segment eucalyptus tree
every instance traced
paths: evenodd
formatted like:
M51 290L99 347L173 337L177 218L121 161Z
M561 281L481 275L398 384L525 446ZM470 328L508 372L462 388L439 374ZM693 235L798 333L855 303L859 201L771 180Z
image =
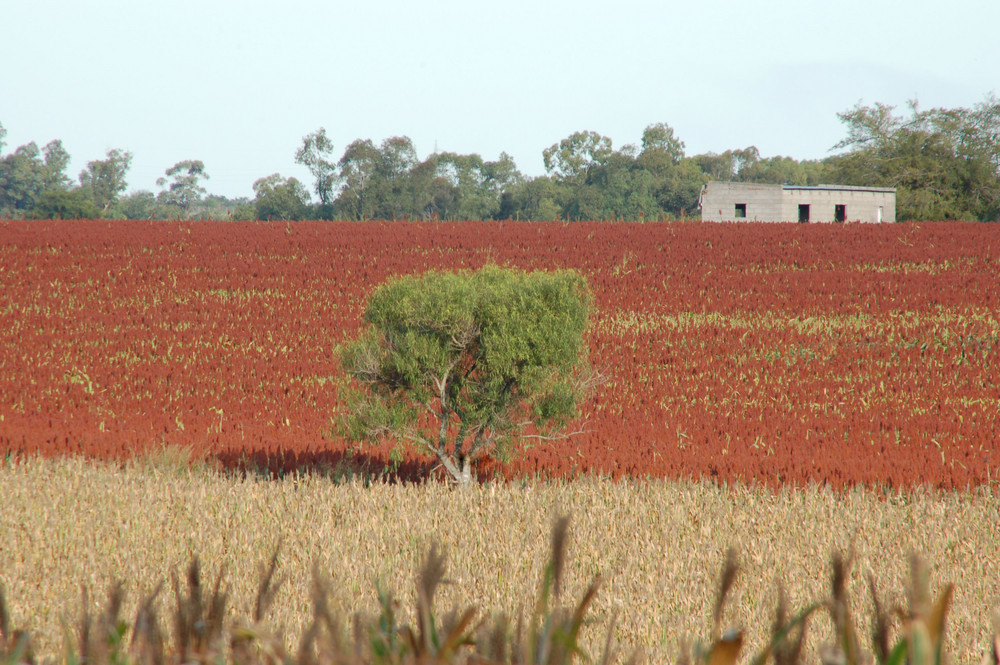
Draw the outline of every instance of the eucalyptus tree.
M196 203L200 201L207 191L201 182L210 177L206 171L204 163L200 160L183 160L167 169L164 176L157 179L156 184L163 189L157 196L158 201L167 205L176 206L186 213Z
M302 183L293 177L285 178L276 173L259 179L252 184L255 195L254 205L255 215L259 220L300 220L306 217L309 201L309 194Z
M993 220L1000 217L1000 101L993 95L971 108L943 108L921 109L916 99L908 103L908 114L897 114L893 106L877 103L873 106L858 105L837 115L847 127L847 136L833 147L845 151L830 160L834 177L843 184L888 186L897 188L897 219L972 219Z
M588 168L605 163L613 152L611 139L592 131L580 131L572 134L558 143L551 145L543 151L543 161L546 171L557 179L568 180L578 180L584 178Z
M132 162L133 156L131 152L117 149L107 151L105 159L89 161L86 168L79 173L79 181L82 190L88 193L95 206L101 213L105 213L117 202L127 186L126 176Z
M70 180L65 174L70 158L60 140L53 140L40 149L34 141L20 146L13 152L0 158L0 213L13 216L22 216L34 209L42 193L48 190L68 190Z
M295 162L307 167L314 179L314 190L322 206L327 206L333 203L335 196L334 188L338 181L337 162L331 160L333 152L333 142L327 137L325 128L321 126L318 130L304 137L302 145L295 153Z
M378 201L372 181L376 178L376 169L379 157L379 150L370 139L362 140L358 139L348 145L338 163L339 175L342 186L336 204L340 215L349 219L359 220L372 219Z

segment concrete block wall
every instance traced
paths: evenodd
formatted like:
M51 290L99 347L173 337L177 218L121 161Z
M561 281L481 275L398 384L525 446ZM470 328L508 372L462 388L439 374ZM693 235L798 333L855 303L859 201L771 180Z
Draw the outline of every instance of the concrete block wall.
M734 221L799 222L799 205L809 205L809 222L835 222L836 205L845 205L845 222L895 222L895 191L891 189L824 185L816 187L806 187L726 182L709 182L703 190L701 199L702 221ZM738 205L745 208L745 217L738 217L737 212ZM881 206L881 220L878 214Z
M781 220L783 213L781 197L782 187L778 185L722 182L710 182L703 193L702 204L702 221L774 221ZM736 204L746 205L746 218L737 218L736 213Z
M879 222L879 206L883 207L881 222L895 222L895 192L878 189L818 188L785 188L782 192L782 204L781 219L788 221L799 221L799 204L810 205L809 222L835 222L835 206L845 205L845 222L856 222L875 223Z

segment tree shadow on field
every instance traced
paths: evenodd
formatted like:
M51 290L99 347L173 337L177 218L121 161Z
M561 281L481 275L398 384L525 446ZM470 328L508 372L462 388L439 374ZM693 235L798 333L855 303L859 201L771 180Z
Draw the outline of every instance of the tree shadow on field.
M244 476L254 476L266 479L278 479L295 475L309 475L327 478L339 483L358 481L368 484L375 482L399 483L404 484L421 482L439 475L432 460L423 460L408 458L401 461L394 461L385 456L353 450L300 451L283 449L276 450L223 450L212 455L224 471Z

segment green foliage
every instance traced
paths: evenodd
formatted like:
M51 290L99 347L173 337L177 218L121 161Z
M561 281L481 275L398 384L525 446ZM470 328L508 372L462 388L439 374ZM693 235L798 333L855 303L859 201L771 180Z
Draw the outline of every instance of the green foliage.
M756 146L685 156L684 144L668 124L661 122L646 126L638 148L628 144L616 150L610 138L593 131L577 131L542 151L547 175L526 179L506 153L493 163L478 155L441 152L419 162L412 141L406 136L392 137L377 145L368 139L352 142L335 165L328 157L333 148L322 128L304 139L296 158L313 172L321 203L312 213L313 217L356 219L570 219L642 220L697 216L700 188L710 180L802 185L835 184L897 187L897 219L998 219L1000 210L1000 101L992 96L973 108L918 110L913 103L911 119L895 115L890 105L860 106L839 115L847 126L847 137L835 147L849 151L823 160L798 161L784 156L763 157Z
M302 146L296 151L295 158L296 163L306 166L315 179L314 190L320 201L321 205L329 205L334 201L333 188L337 180L337 164L329 159L333 152L333 142L327 137L325 128L321 127L318 130L304 137Z
M86 191L82 189L69 190L58 188L51 188L42 192L38 197L33 208L29 212L29 216L36 219L93 219L100 216L100 211Z
M574 133L558 143L551 146L543 151L543 160L546 170L557 179L578 179L584 177L590 167L603 164L613 153L611 139L592 131L585 131Z
M88 162L87 168L80 173L79 178L81 188L85 190L101 213L106 213L115 204L127 186L126 175L131 165L133 156L130 152L115 149L108 151L104 160L96 160Z
M838 116L848 127L848 136L834 148L846 148L848 152L831 159L832 175L840 184L897 187L897 220L935 220L950 219L995 220L1000 218L1000 99L990 96L972 108L921 110L915 100L909 103L909 117L895 114L894 107L878 103L870 107L859 104Z
M257 219L257 209L255 203L239 203L234 207L231 217L237 221L248 221Z
M209 175L205 171L204 163L200 160L184 160L165 170L165 176L158 179L156 184L164 189L157 196L158 201L166 205L175 206L186 212L196 203L200 201L207 190L201 184L202 179L208 179Z
M415 207L415 194L413 190L413 180L408 176L418 164L416 150L411 140L405 136L395 136L384 140L375 156L373 172L369 188L374 200L373 215L380 219L400 219L410 216Z
M348 145L338 163L342 184L342 190L337 200L338 208L341 216L347 219L360 220L372 218L377 200L372 183L375 173L376 164L379 158L379 151L370 140L357 140Z
M500 211L502 193L523 180L512 158L505 153L495 162L484 161L478 154L464 155L446 152L433 155L414 171L417 186L415 193L418 199L424 201L423 210L424 217L446 220L478 220L495 218Z
M583 335L588 325L591 297L584 277L573 271L532 273L489 267L473 273L431 272L419 277L402 277L387 282L373 293L365 313L366 331L340 351L344 371L360 385L360 390L345 390L344 434L356 441L390 438L436 456L457 482L471 481L471 461L482 455L506 456L517 438L531 425L538 429L534 436L551 436L577 415L577 405L593 384Z
M112 149L103 160L90 161L78 179L100 215L109 218L409 219L642 220L695 216L701 187L710 180L802 185L832 184L893 187L897 189L896 218L903 220L1000 220L1000 99L992 94L971 108L922 110L912 101L905 116L887 104L859 105L838 115L846 127L846 137L833 148L844 150L824 160L800 161L784 156L762 157L756 146L686 156L684 143L666 122L647 125L638 144L614 149L610 138L593 131L577 131L543 150L546 176L525 178L508 153L491 162L474 153L436 152L421 162L409 136L393 136L376 145L370 138L349 143L338 162L333 160L333 144L322 127L303 138L294 160L309 169L318 203L312 206L300 182L271 175L256 181L263 187L250 209L244 202L206 196L204 163L195 159L178 162L156 181L162 189L152 204L146 191L123 196L132 154ZM33 141L0 158L0 216L17 218L31 215L44 191L71 189L65 171L70 157L58 139L40 149ZM39 210L41 215L53 207L52 195ZM0 124L0 150L7 132Z
M64 173L69 161L69 156L59 140L53 140L41 149L33 142L18 147L15 152L0 159L0 215L18 217L24 216L34 209L40 196L47 190L65 190L68 186L69 180Z
M146 190L138 190L121 197L116 207L120 214L129 219L162 219L163 217L157 214L157 202L156 197L153 193Z
M252 185L256 196L254 205L256 218L262 220L301 220L307 216L309 195L304 186L294 177L285 179L276 173L258 180Z
M673 164L678 164L684 156L684 142L675 136L674 131L668 124L660 122L647 126L643 133L641 142L642 154L650 157L661 156Z
M569 198L572 190L547 175L527 180L506 190L502 195L498 218L509 219L545 221L554 220L563 216L563 202Z

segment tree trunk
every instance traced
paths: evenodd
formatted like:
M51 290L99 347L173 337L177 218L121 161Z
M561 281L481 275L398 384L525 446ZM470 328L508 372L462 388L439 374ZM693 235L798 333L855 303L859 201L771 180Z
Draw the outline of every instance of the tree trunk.
M471 460L469 456L462 456L455 458L439 450L436 453L439 460L452 477L453 481L457 484L463 487L471 487L474 478L471 468Z
M471 487L473 478L471 468L471 463L470 458L467 456L461 460L461 476L459 483L464 487Z

